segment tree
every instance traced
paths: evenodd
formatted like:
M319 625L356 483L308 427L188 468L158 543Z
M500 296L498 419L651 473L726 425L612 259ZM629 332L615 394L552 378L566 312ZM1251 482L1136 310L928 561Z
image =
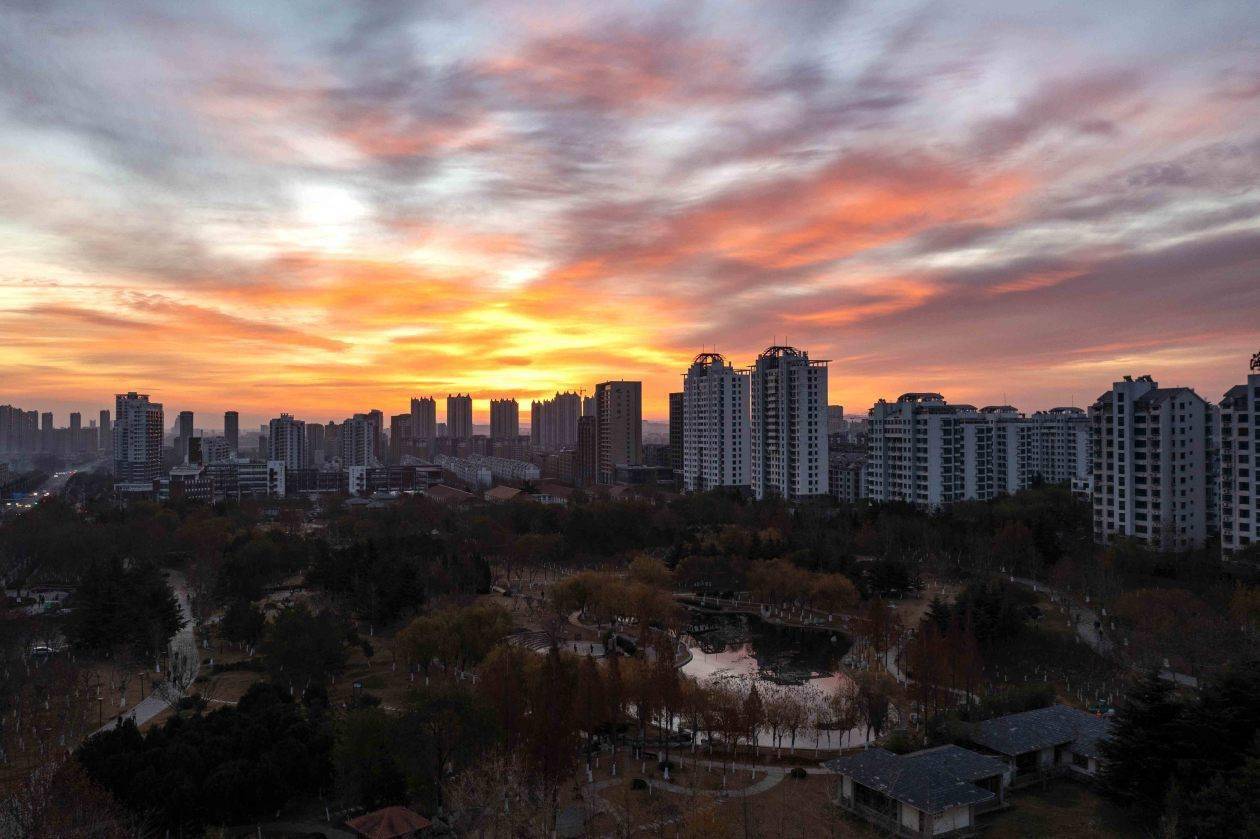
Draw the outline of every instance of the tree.
M77 759L94 781L104 787L125 810L147 818L151 828L196 832L206 824L235 824L273 813L294 797L315 795L326 789L332 778L331 735L320 723L310 719L286 692L273 685L258 682L232 707L224 707L203 716L176 717L142 735L130 719L85 741L76 752Z
M287 685L291 693L300 693L311 685L326 685L331 678L344 669L347 657L344 628L332 613L326 610L313 614L305 605L289 606L280 613L265 633L261 650L273 682Z
M404 802L407 794L407 780L395 754L399 746L399 726L395 718L378 708L361 708L350 711L337 725L333 756L338 788L348 799L369 810Z
M744 701L741 716L745 731L753 748L754 756L757 752L757 740L758 732L765 723L765 709L759 692L755 683L751 687Z
M859 602L858 590L848 578L840 574L822 574L816 576L812 582L809 596L811 605L815 608L831 612L840 612L851 608Z
M421 768L417 781L413 779L413 789L427 801L441 807L444 802L444 786L449 775L471 762L499 738L493 712L480 697L461 684L444 684L420 689L414 693L399 724L400 741L415 758Z
M220 631L224 639L236 643L241 643L251 647L256 645L261 637L266 626L266 618L262 611L249 601L237 599L232 601L225 612L220 625Z
M1186 709L1173 698L1173 686L1152 669L1125 695L1114 718L1110 737L1099 744L1104 761L1099 778L1102 791L1111 798L1130 807L1136 814L1149 819L1161 813L1178 754L1178 725Z
M576 727L573 714L574 677L571 666L561 656L557 646L553 643L535 677L531 690L530 710L526 745L529 762L540 781L549 804L548 829L553 829L557 808L559 787L572 770L576 752Z
M855 678L856 690L855 702L860 720L865 724L868 737L873 732L876 737L880 736L887 727L892 708L895 703L899 687L894 679L884 671L877 669L867 669L859 672Z
M71 601L72 608L66 624L67 637L77 648L98 653L126 651L140 656L157 655L164 651L171 638L184 624L177 599L161 572L154 564L141 561L126 564L116 559L93 562L86 571Z
M1202 789L1190 796L1178 809L1176 824L1178 836L1193 839L1200 837L1237 837L1241 839L1257 839L1260 835L1260 744L1254 744L1242 767L1236 771L1217 773Z

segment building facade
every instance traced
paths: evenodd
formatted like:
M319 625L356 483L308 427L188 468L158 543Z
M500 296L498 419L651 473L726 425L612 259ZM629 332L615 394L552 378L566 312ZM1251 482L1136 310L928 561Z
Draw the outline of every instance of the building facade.
M512 440L519 436L519 405L515 399L491 399L490 404L490 440L501 441Z
M750 477L753 493L759 499L774 495L793 500L826 494L828 490L828 447L826 431L827 380L827 361L811 361L806 353L793 347L773 346L762 352L751 370L751 442Z
M578 421L583 409L583 400L580 394L573 392L557 392L551 399L535 400L531 405L531 443L535 449L543 451L558 451L573 448L577 443L577 431Z
M337 432L338 449L343 468L360 467L366 468L380 465L374 453L374 429L369 417L364 414L357 414L338 425Z
M164 432L163 405L150 402L148 395L130 392L115 396L113 439L115 489L120 492L152 492L153 482L161 476L162 458L162 444Z
M226 411L224 415L224 438L226 439L231 452L235 454L239 452L239 415L237 411Z
M1091 470L1089 440L1090 420L1085 410L1077 407L1058 407L1045 411L1040 411L1033 414L1031 418L1036 426L1038 459L1037 471L1041 479L1047 483L1062 484L1089 477Z
M1159 550L1182 550L1201 546L1213 531L1217 519L1215 479L1215 410L1188 387L1161 388L1149 375L1115 382L1111 390L1098 398L1090 408L1094 535L1097 542L1105 544L1117 537L1131 537Z
M697 355L684 377L683 402L683 486L686 491L702 491L718 487L750 487L751 436L749 420L750 381L747 372L737 370L716 352ZM674 418L671 413L671 433Z
M410 402L411 426L413 439L420 445L427 444L437 438L436 402L431 396L421 398L412 398Z
M669 397L669 465L680 478L683 470L683 456L685 429L684 422L684 392L670 392Z
M960 500L964 497L963 456L963 425L958 406L949 405L941 394L928 392L913 392L901 395L895 402L889 403L882 399L870 410L868 428L868 455L865 478L865 491L871 500L882 502L899 501L934 508Z
M626 465L633 466L642 464L642 382L620 380L604 382L596 385L596 411L598 442L597 482L601 484L611 484L615 481L616 467Z
M447 437L456 440L465 440L473 436L473 409L471 395L456 394L447 396L446 411Z
M268 438L267 461L283 463L286 469L298 469L306 466L306 425L304 421L294 419L291 414L283 414L278 418L270 420L268 428Z
M1260 506L1257 502L1258 487L1256 470L1260 465L1260 352L1251 361L1251 373L1245 383L1231 388L1220 402L1219 452L1220 456L1220 529L1223 555L1229 556L1260 541Z

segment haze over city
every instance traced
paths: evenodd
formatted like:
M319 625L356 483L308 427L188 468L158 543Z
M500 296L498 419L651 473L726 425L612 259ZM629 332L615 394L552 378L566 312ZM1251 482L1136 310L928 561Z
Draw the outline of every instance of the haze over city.
M600 4L88 3L6 4L0 26L0 400L92 415L120 390L145 390L169 407L212 415L233 407L248 426L283 410L322 419L374 407L397 412L411 395L472 392L481 424L489 397L533 398L618 377L644 381L644 418L665 419L666 397L695 353L714 348L741 365L770 343L791 343L832 362L829 401L859 410L908 390L937 390L956 401L1038 408L1087 403L1122 374L1139 373L1215 395L1233 384L1260 322L1260 11L1248 3L1044 4L970 3Z

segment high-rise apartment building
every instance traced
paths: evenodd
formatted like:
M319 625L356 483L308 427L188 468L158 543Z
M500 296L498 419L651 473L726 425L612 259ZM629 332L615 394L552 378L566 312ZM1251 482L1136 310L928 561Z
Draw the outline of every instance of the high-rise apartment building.
M578 419L578 437L574 469L574 483L579 487L587 487L594 486L598 479L599 445L598 420L595 415L584 415Z
M685 411L684 392L670 392L669 397L669 465L678 478L682 475L684 463Z
M101 410L99 413L99 419L97 431L98 435L98 449L104 452L112 451L112 438L111 415L109 410Z
M319 422L306 423L306 435L305 458L306 465L311 466L322 463L325 458L325 427Z
M1036 427L1038 460L1037 472L1045 483L1060 484L1088 477L1091 470L1089 440L1090 420L1085 410L1077 407L1057 407L1049 410L1034 413L1031 418Z
M982 407L947 403L939 393L906 393L890 404L881 399L869 412L867 451L863 488L866 497L879 501L901 501L932 509L963 500L985 500L1027 488L1039 479L1058 484L1087 476L1087 442L1082 422L1089 423L1081 408L1057 408L1027 417L1010 405Z
M1159 550L1179 550L1201 546L1211 533L1217 518L1215 480L1215 409L1187 387L1161 388L1149 375L1115 382L1111 390L1101 395L1090 408L1094 531L1096 540L1105 544L1119 536L1131 537Z
M53 452L55 448L55 433L54 416L52 412L43 412L40 416L41 420L40 425L40 440L41 438L40 450L44 452Z
M531 445L536 449L544 451L558 451L573 448L577 442L577 430L578 420L582 413L583 399L580 394L572 392L557 392L551 399L535 400L531 406Z
M1260 352L1251 359L1251 372L1246 382L1229 389L1220 403L1219 455L1220 459L1220 522L1222 551L1227 556L1260 541L1260 475L1256 471L1260 466Z
M490 404L490 440L501 441L512 440L520 435L519 414L519 405L515 399L491 399Z
M596 385L597 424L598 446L597 481L601 484L613 484L616 467L626 465L633 466L642 464L642 428L641 381L610 381Z
M13 405L0 405L0 452L23 453L34 453L39 445L38 413L34 411L26 411Z
M473 436L473 412L472 399L470 395L448 395L446 405L446 414L447 436L455 440L467 440Z
M283 414L278 418L270 420L267 434L268 446L266 459L270 463L282 463L286 470L296 470L306 466L306 422L294 419L291 414Z
M239 415L237 411L226 411L224 414L224 436L232 454L238 453L239 449Z
M806 352L788 346L772 346L761 353L754 364L751 381L751 482L754 495L759 499L775 495L791 500L826 494L828 490L828 443L825 423L828 386L826 360L811 361Z
M72 435L78 435L82 430L82 417L80 412L71 412L69 415L69 429Z
M844 407L840 405L829 405L827 408L827 431L828 435L844 433L845 429L844 412Z
M384 462L384 435L385 423L383 411L379 409L371 409L366 415L372 427L372 451L377 463Z
M683 404L683 487L688 491L702 491L718 487L748 487L750 483L750 449L751 443L749 417L750 383L747 372L737 370L718 353L702 353L696 357L684 377Z
M175 432L175 448L177 460L187 464L189 452L188 448L189 442L194 434L194 413L190 411L182 411L178 414Z
M431 396L421 398L412 398L410 404L412 438L417 444L426 446L437 437L436 402Z
M396 464L400 462L403 455L410 453L413 445L412 424L412 417L410 413L391 416L390 424L389 447L390 462Z
M129 393L116 395L113 432L114 470L115 489L120 492L152 492L154 480L160 476L162 463L162 444L164 432L163 406L159 403L151 403L147 394Z
M868 426L868 453L864 483L867 497L877 501L902 501L929 508L934 508L964 499L963 440L963 419L957 406L949 405L939 393L905 393L892 404L882 399L870 410Z
M338 425L337 435L342 468L362 467L366 468L379 465L374 450L374 426L367 414L357 414Z

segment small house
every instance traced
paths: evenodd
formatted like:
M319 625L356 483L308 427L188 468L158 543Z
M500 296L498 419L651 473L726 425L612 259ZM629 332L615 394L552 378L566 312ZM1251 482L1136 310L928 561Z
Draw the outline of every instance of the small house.
M974 724L969 740L983 751L999 757L1013 769L1012 783L1016 785L1052 775L1063 774L1092 778L1097 773L1100 763L1099 742L1110 734L1110 720L1069 706L1059 704L1045 708L1003 716Z
M962 836L974 832L976 815L1003 805L1008 769L1003 761L954 745L948 745L899 756L878 747L828 761L824 765L840 776L838 803L848 811L897 836Z

